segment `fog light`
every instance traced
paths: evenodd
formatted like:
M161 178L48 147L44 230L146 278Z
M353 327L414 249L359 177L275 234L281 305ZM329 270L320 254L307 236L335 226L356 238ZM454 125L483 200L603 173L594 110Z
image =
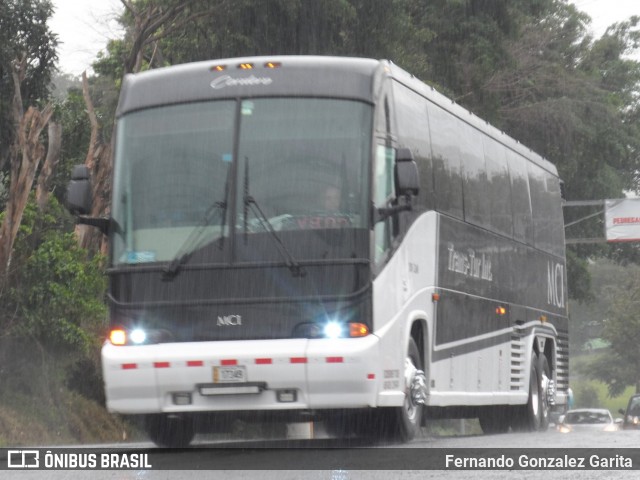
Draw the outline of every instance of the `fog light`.
M276 394L278 402L285 403L289 403L296 402L297 400L297 391L292 389L287 389L289 390L278 390Z
M173 394L173 403L176 405L190 405L192 402L191 393L189 392L179 392Z

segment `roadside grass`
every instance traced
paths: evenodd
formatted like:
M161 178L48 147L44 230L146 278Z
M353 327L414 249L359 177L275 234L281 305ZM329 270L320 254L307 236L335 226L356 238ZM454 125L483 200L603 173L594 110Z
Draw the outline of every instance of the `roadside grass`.
M44 398L4 392L0 397L0 447L51 445L106 443L122 442L137 434L135 429L118 417L108 413L104 407L95 402L67 389L59 389L55 394L55 398Z

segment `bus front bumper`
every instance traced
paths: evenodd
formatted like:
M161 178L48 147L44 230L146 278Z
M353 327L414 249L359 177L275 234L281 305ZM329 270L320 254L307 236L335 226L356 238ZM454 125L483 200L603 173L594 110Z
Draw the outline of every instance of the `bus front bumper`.
M362 338L332 339L296 339L175 343L135 346L115 346L107 342L102 348L102 361L107 407L110 411L124 414L235 411L325 409L375 407L379 402L388 405L389 391L378 395L381 378L378 336L370 335ZM391 395L400 401L403 395Z

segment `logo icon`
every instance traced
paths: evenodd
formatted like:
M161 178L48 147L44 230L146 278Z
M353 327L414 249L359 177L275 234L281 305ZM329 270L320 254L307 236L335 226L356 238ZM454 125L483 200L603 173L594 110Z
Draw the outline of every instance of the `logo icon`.
M228 315L224 316L217 316L217 326L242 326L242 319L240 315Z
M8 461L7 468L39 468L39 458L40 452L37 450L8 450Z

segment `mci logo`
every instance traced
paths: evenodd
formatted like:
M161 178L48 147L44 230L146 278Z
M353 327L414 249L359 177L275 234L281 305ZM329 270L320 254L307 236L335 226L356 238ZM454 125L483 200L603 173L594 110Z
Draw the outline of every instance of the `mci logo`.
M565 274L564 265L553 262L548 262L547 269L547 303L550 305L561 308L565 308Z
M39 460L40 452L37 450L8 450L7 463L7 467L10 469L18 469L39 468L40 464L40 458Z
M242 319L240 315L228 315L224 316L217 316L217 326L238 326L242 325Z

